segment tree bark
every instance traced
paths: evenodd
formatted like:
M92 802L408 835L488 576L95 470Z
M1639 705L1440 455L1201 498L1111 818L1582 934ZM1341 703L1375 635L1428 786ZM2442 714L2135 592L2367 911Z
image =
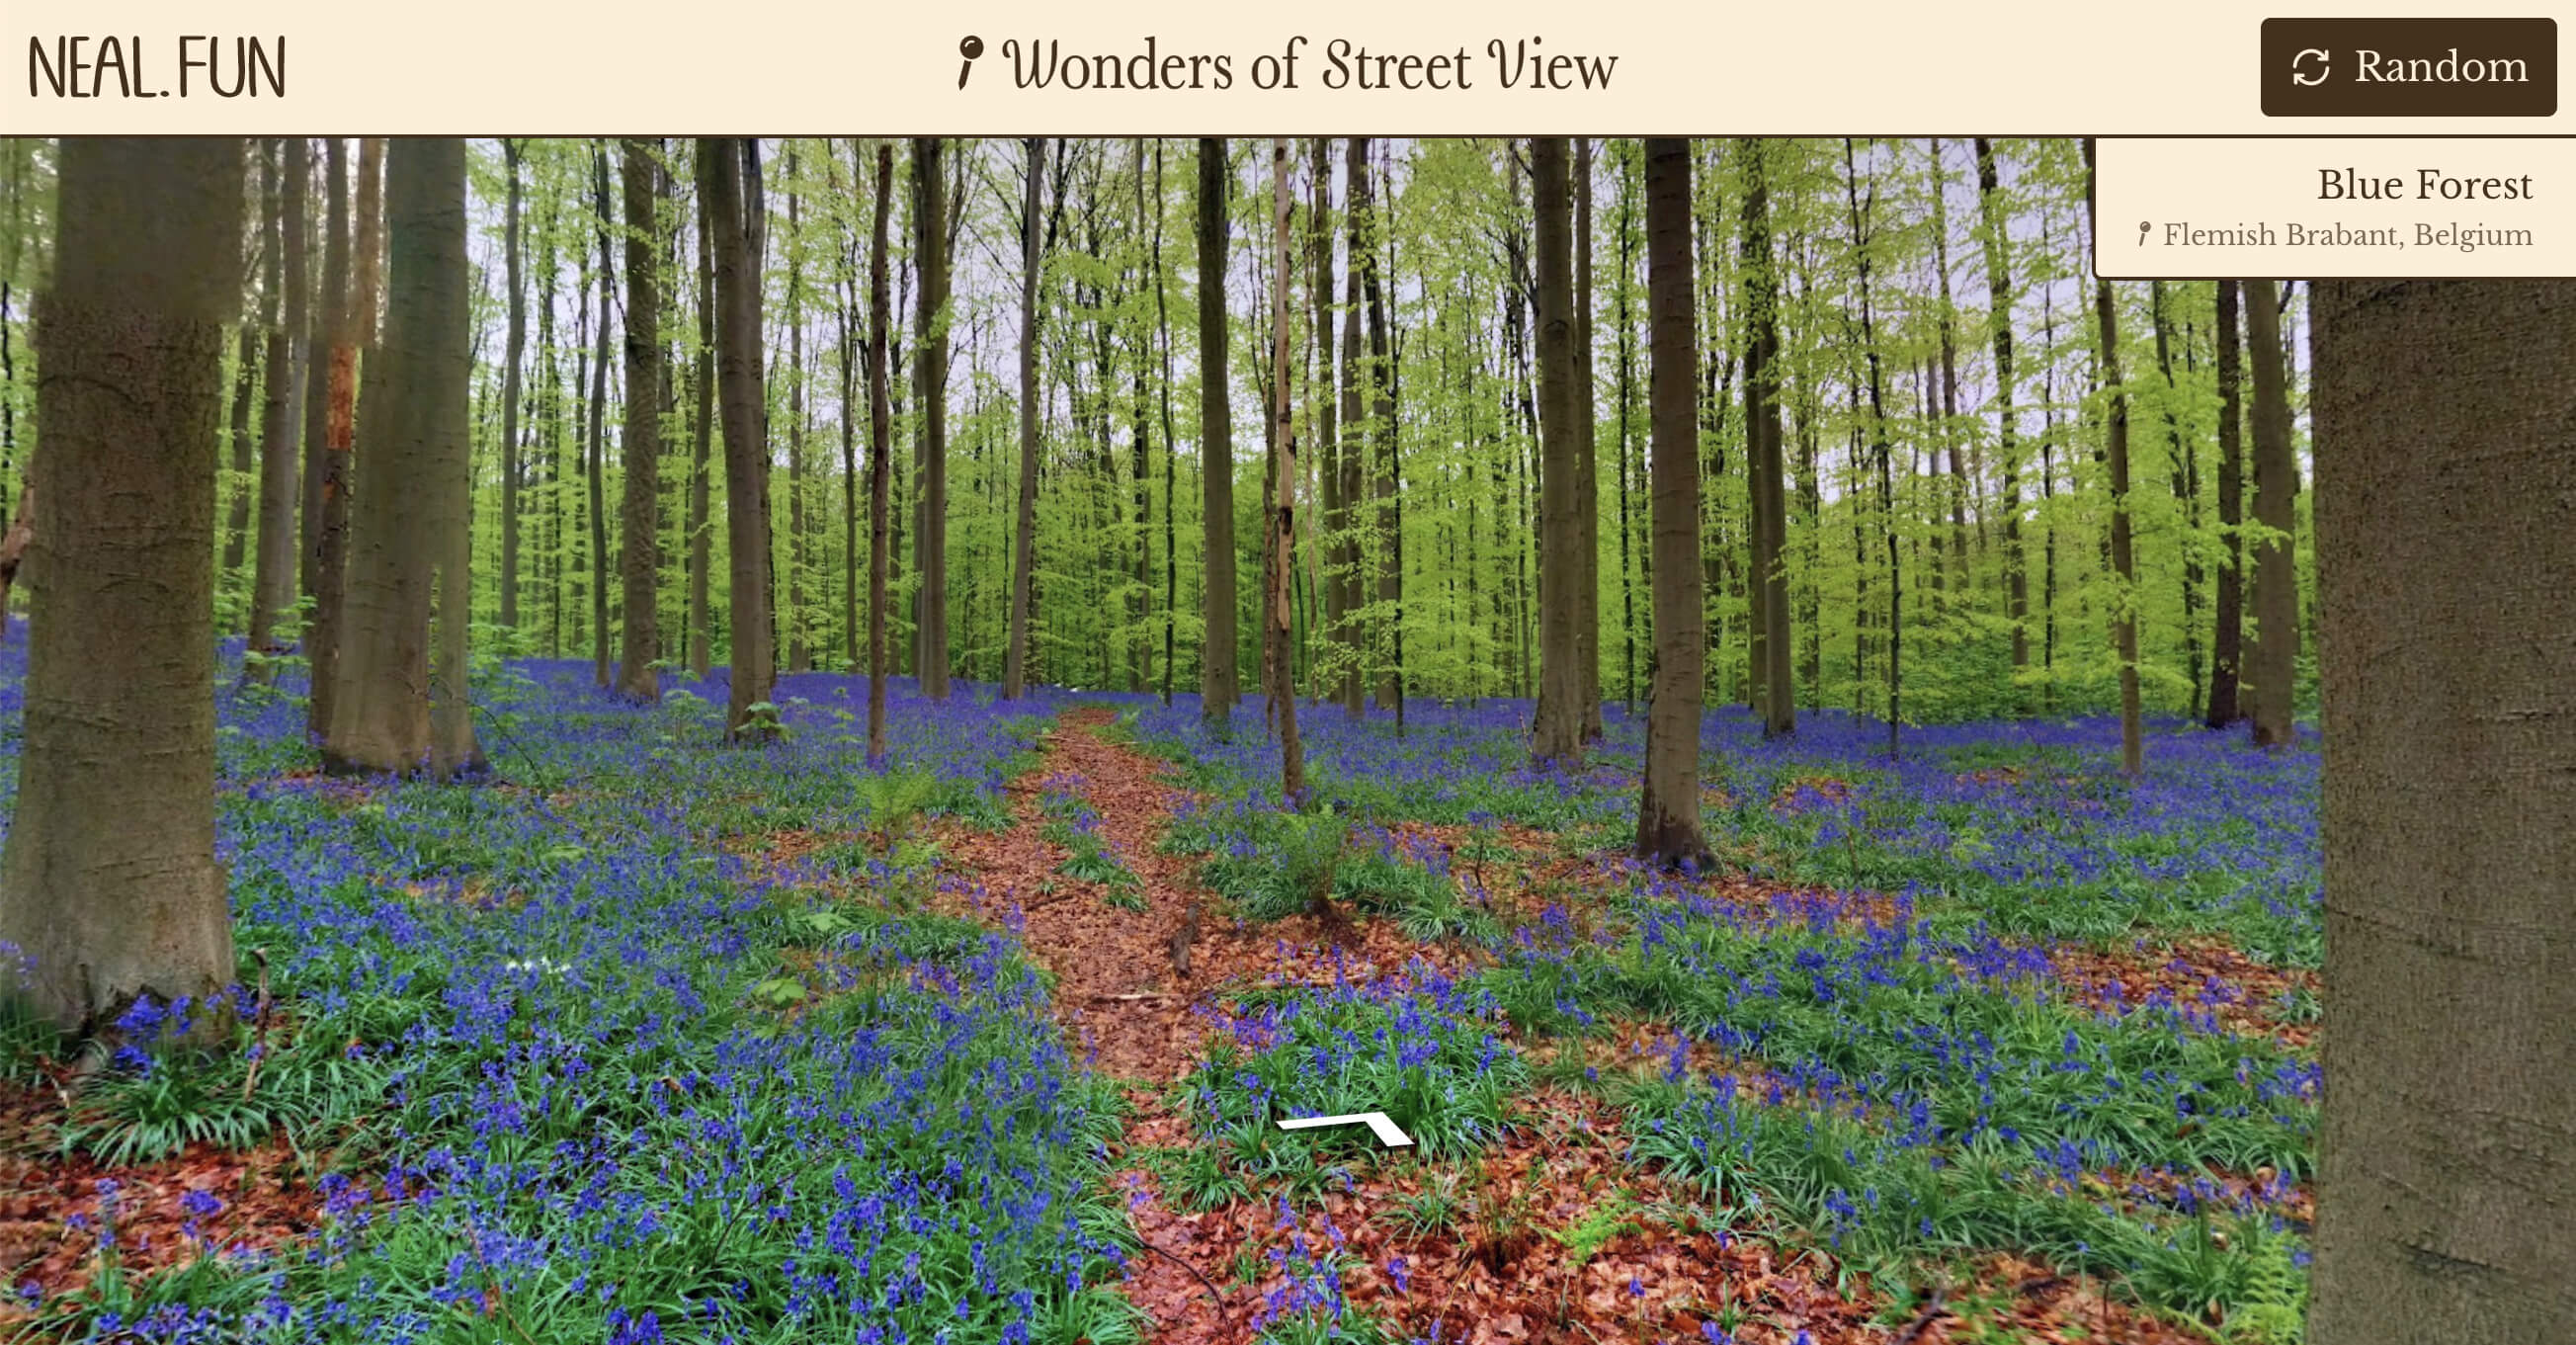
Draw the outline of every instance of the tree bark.
M1796 687L1791 669L1791 628L1785 560L1786 522L1782 462L1777 277L1774 269L1766 171L1767 146L1760 139L1740 140L1739 153L1746 165L1743 242L1748 333L1745 360L1748 477L1753 495L1752 561L1759 619L1756 648L1760 663L1761 712L1766 739L1791 734L1795 728Z
M1573 594L1581 576L1575 476L1579 462L1575 376L1575 328L1570 230L1571 212L1566 139L1543 136L1530 141L1534 194L1537 308L1537 356L1542 457L1540 495L1540 680L1532 738L1533 764L1574 770L1582 764L1581 682L1575 667L1580 648L1576 627L1579 605Z
M2242 718L2238 694L2243 624L2243 460L2238 281L2226 278L2216 282L2216 378L2219 397L2217 511L2227 550L2219 570L2214 601L2213 655L2205 724L2214 730L2229 727Z
M1227 149L1224 139L1200 138L1197 148L1197 229L1204 583L1201 712L1208 725L1223 735L1238 697L1232 441L1227 380L1226 259L1228 240L1227 195L1228 180Z
M324 767L336 773L426 773L440 779L479 769L482 761L472 735L465 660L471 589L465 566L471 481L468 424L470 375L469 272L466 256L465 149L461 138L406 138L393 145L386 168L393 301L376 362L375 390L366 398L364 437L374 446L355 500L331 722L323 746Z
M1042 136L1023 140L1026 159L1022 216L1022 262L1019 349L1019 444L1010 619L1001 694L1002 699L1017 699L1025 689L1031 616L1038 461L1038 293L1044 246L1041 217L1046 141Z
M231 485L223 535L224 551L217 581L227 597L255 578L247 571L251 540L252 502L259 480L251 411L257 389L262 343L258 327L274 323L273 314L259 322L241 322L237 336L236 371L228 427ZM258 284L264 308L276 296L281 265L277 192L278 146L274 138L250 141L261 208L252 282ZM0 331L0 361L7 356L7 334ZM0 632L5 632L6 607L0 603ZM7 369L5 381L14 386L14 365ZM240 613L246 629L249 614L247 602ZM9 445L14 450L14 424Z
M68 1030L83 1031L146 991L164 999L213 994L235 978L224 870L215 857L215 737L212 650L213 519L224 327L237 310L243 188L239 141L218 137L67 137L60 143L53 278L36 317L38 450L30 466L32 550L44 581L32 591L22 739L14 813L0 857L0 937L27 961L25 990L33 1010Z
M2003 489L2002 509L2007 616L2011 624L2012 666L2017 675L2027 667L2029 654L2027 581L2021 538L2015 415L2012 408L2013 376L2012 295L2006 222L1997 161L1990 142L1981 136L1975 140L1982 216L1982 241L1988 276L1990 328L1995 352L1999 417L1999 460ZM2017 691L2013 702L2022 702Z
M747 179L756 171L749 142L716 137L699 142L700 189L707 199L717 310L717 361L725 447L729 554L729 678L728 735L738 741L767 739L775 733L775 713L756 713L754 706L770 706L775 654L770 608L769 462L761 378L760 277L747 209Z
M1655 656L1653 662L1636 849L1639 859L1663 866L1704 866L1711 856L1702 830L1698 767L1702 710L1704 627L1700 533L1697 397L1696 281L1692 252L1691 152L1685 140L1660 138L1645 141L1650 384L1651 574Z
M2249 280L2244 294L2253 383L2252 432L2255 520L2265 531L2254 547L2253 601L2256 630L2245 672L2251 676L2252 739L2258 746L2286 745L2293 737L2295 674L2299 637L2297 579L2293 547L2297 470L2292 454L2283 349L2278 324L2279 304L2272 280Z
M508 638L515 639L519 618L520 523L519 519L522 466L519 423L526 327L526 305L524 263L524 188L522 180L523 149L517 139L505 138L501 141L508 180L505 220L505 260L508 309L503 380L501 457L502 495L500 526L501 575L499 624Z
M1578 571L1572 586L1576 641L1575 657L1579 734L1587 744L1604 738L1599 671L1599 526L1592 247L1593 159L1591 139L1577 136L1573 141L1572 186L1574 217L1574 262L1573 399L1576 410L1573 521Z
M609 168L606 142L593 142L593 219L598 250L597 311L587 434L584 456L590 570L589 589L595 685L604 689L611 686L609 572L605 490L605 399L610 358L615 274ZM641 395L631 384L625 391L630 405Z
M868 709L868 752L871 763L882 765L886 751L887 593L891 428L889 400L890 287L888 269L889 221L894 165L892 144L880 143L877 154L870 268L870 328L867 358L870 396L868 666L870 681Z
M688 616L689 663L693 676L703 683L711 669L711 562L712 536L710 463L715 420L716 348L716 304L710 218L703 187L696 191L698 332L699 344L693 375L695 400L689 493ZM702 142L695 150L701 157L707 152Z
M950 665L946 572L946 401L948 374L949 258L948 208L943 166L943 142L933 137L913 141L912 165L917 204L915 212L918 296L914 314L922 437L921 523L917 531L920 614L916 640L920 692L927 699L940 702L949 694Z
M661 562L658 518L662 390L665 377L659 322L661 301L656 218L660 177L655 170L653 141L627 137L622 143L622 191L626 233L627 298L624 337L624 423L620 450L622 471L620 576L622 585L620 663L615 685L619 695L642 703L659 699L659 639L656 583Z
M1273 513L1268 530L1272 586L1265 603L1269 640L1268 696L1279 734L1283 806L1298 808L1305 794L1304 765L1297 724L1292 649L1292 564L1296 482L1291 333L1289 142L1284 136L1272 142L1274 240L1274 350L1272 364L1274 438L1276 477Z
M2313 1297L2307 1339L2317 1345L2391 1341L2563 1341L2576 1333L2576 1010L2576 904L2576 719L2565 710L2576 650L2576 331L2563 281L2355 282L2314 285L2312 327L2325 773L2323 787L2326 1023ZM2247 316L2272 312L2271 285L2252 284ZM2269 358L2255 319L2257 372Z
M1374 530L1381 541L1377 552L1375 601L1382 613L1379 634L1384 646L1378 661L1375 701L1378 708L1392 712L1398 733L1404 728L1402 570L1403 566L1395 360L1389 332L1379 245L1387 233L1372 190L1364 204L1370 214L1362 233L1371 245L1359 260L1367 322L1371 377L1371 428L1375 437ZM1369 182L1365 168L1367 144L1362 141L1363 183Z
M310 638L314 684L323 691L315 697L310 728L316 736L326 736L334 709L328 698L339 694L336 661L341 641L355 471L356 414L363 350L377 343L379 256L383 249L385 139L367 137L360 145L355 217L342 262L332 260L326 246L326 303L336 304L327 384L318 389L307 435L317 423L322 429L321 452L307 456L319 468L319 481L308 486L308 517L305 534L313 608ZM336 162L346 154L341 141L332 140L329 148Z
M298 136L284 142L278 215L282 242L282 317L264 311L264 321L271 323L264 362L269 372L263 407L259 531L248 649L258 655L276 655L289 647L297 574L297 495L300 474L297 413L307 371L301 351L307 337L306 203L309 196L308 147ZM265 661L246 664L246 676L265 683L273 673Z

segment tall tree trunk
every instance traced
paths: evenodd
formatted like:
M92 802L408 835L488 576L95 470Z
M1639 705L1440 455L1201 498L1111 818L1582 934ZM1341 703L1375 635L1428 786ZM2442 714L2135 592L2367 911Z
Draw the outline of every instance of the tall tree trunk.
M2256 630L2247 670L2252 684L2252 739L2259 746L2287 745L2293 734L2296 659L2299 637L2297 581L2294 555L2296 467L2291 448L2284 351L2278 326L2279 302L2272 280L2249 280L2244 293L2253 382L2252 433L2255 520L2265 531L2254 547L2253 601Z
M393 302L376 360L375 389L365 400L365 437L373 447L350 522L352 536L331 723L322 748L325 768L338 773L426 773L440 779L480 769L465 678L471 588L466 568L471 480L468 422L471 355L465 198L466 152L461 138L405 138L392 146L386 170Z
M917 137L913 143L918 300L914 311L922 443L921 523L916 530L920 602L916 642L920 692L927 700L942 701L949 695L950 666L946 555L946 405L948 374L949 225L941 139Z
M248 650L261 656L282 653L290 642L298 565L297 499L299 476L298 418L306 366L301 351L307 339L307 254L306 221L310 178L307 141L297 136L284 142L278 214L282 251L282 317L264 301L263 325L270 325L264 363L269 372L263 406L259 532ZM268 664L255 660L246 665L246 675L263 683L272 675Z
M1869 246L1875 231L1866 226L1852 139L1844 139L1847 196L1852 244L1858 269L1862 345L1867 359L1870 432L1879 481L1880 509L1888 567L1887 624L1887 713L1888 755L1892 760L1899 755L1901 727L1902 580L1893 506L1889 441L1884 410L1881 356L1875 341ZM1865 634L1856 640L1856 664L1864 660ZM1855 537L1858 550L1858 513L1855 499Z
M1157 341L1161 364L1159 407L1164 440L1163 519L1165 578L1163 665L1161 700L1167 707L1172 703L1175 687L1177 656L1177 562L1176 511L1177 443L1171 403L1172 369L1167 292L1162 265L1163 223L1167 212L1163 204L1163 142L1159 137L1154 141L1154 218L1151 262L1156 306Z
M1226 367L1228 347L1225 282L1228 235L1227 198L1228 181L1227 146L1222 138L1201 138L1198 142L1197 238L1201 405L1201 447L1204 587L1201 709L1203 718L1222 735L1238 698L1232 441Z
M2136 612L2137 596L2131 519L2127 397L2117 351L2116 305L2108 280L2096 279L2095 300L2104 375L2109 395L2106 432L2111 517L2109 541L2115 583L2113 637L2119 667L2122 760L2123 770L2134 776L2142 769L2142 748Z
M1634 278L1634 158L1622 152L1619 158L1619 267L1613 322L1617 330L1616 421L1618 429L1617 460L1623 672L1621 684L1623 711L1633 715L1637 687L1635 581L1632 491L1632 382L1635 359L1635 336L1630 296ZM1471 622L1473 614L1474 561L1471 553L1468 568ZM1468 528L1472 548L1472 517Z
M1940 368L1940 428L1934 443L1947 454L1951 478L1951 552L1949 569L1963 605L1967 599L1967 505L1970 487L1960 440L1954 304L1952 300L1947 203L1948 186L1940 139L1931 140L1938 337ZM2014 428L2008 391L2002 390L1999 383L2000 431L2008 445ZM1937 609L1943 585L1943 567L1936 563L1929 571ZM2009 342L2009 311L2004 308L2005 328ZM2009 365L2009 359L1998 365L1999 373ZM1981 164L1991 159L1990 151L1980 158ZM1934 548L1937 562L1939 549L1937 539Z
M615 277L608 156L605 141L593 143L593 217L599 260L597 283L597 321L584 461L590 566L589 587L595 685L605 689L611 686L608 541L606 527L604 422L607 373L610 361L613 300ZM640 392L630 385L624 394L631 405Z
M1575 665L1581 737L1588 743L1604 737L1599 670L1599 631L1597 409L1595 389L1592 240L1593 155L1591 139L1579 137L1573 143L1572 181L1574 202L1574 317L1573 398L1576 408L1574 524L1578 570L1571 592L1577 608Z
M501 139L508 182L505 221L505 255L508 314L505 345L501 445L502 502L500 523L500 625L513 649L519 621L520 521L519 517L522 465L519 423L526 327L526 303L524 265L524 188L522 180L523 149L519 139Z
M2194 713L2198 714L2202 671L2199 617L2199 589L2202 576L2198 549L2198 508L2194 449L2185 442L2179 416L2164 282L2160 280L2152 282L2151 317L2161 389L2160 402L2166 429L2171 485L2176 508L2182 519L2182 630L2186 659L2185 674Z
M893 194L894 164L892 144L882 141L877 149L874 211L870 259L870 325L867 354L870 406L869 513L868 755L872 764L882 765L886 752L887 596L891 429L889 397L890 293L888 266L890 204Z
M802 673L811 669L805 584L809 568L808 472L804 442L807 425L806 370L803 341L805 324L801 203L807 190L800 174L796 141L786 141L782 185L787 199L788 265L784 320L789 344L789 359L778 375L787 387L788 412L786 585L787 595L783 625L787 673Z
M231 487L223 536L224 552L216 581L226 595L240 592L255 577L248 573L253 501L258 481L251 412L259 373L260 327L274 325L273 311L257 322L241 322L237 338L236 369L227 436L230 453ZM253 280L260 288L264 311L277 295L280 257L277 140L272 138L250 142L261 206ZM7 365L5 384L14 388L14 361L9 360L6 325L13 315L0 311L0 364ZM0 407L0 416L9 419L7 447L14 457L14 407ZM250 605L246 601L241 613L246 627ZM0 627L5 627L5 606L0 604ZM0 276L0 289L8 284L7 278Z
M842 576L842 620L845 666L855 673L869 668L862 654L862 606L858 557L863 529L859 498L860 474L856 444L856 411L861 360L867 358L860 348L857 309L859 283L856 199L865 165L861 140L850 139L852 209L841 219L842 263L837 282L839 288L837 361L840 378L839 424L842 449L842 514L845 521Z
M1291 342L1289 141L1282 136L1272 143L1274 239L1274 351L1272 363L1274 444L1276 472L1275 507L1268 530L1272 588L1265 603L1269 634L1268 698L1275 713L1281 753L1282 803L1291 809L1301 804L1305 791L1303 756L1297 723L1291 640L1296 469ZM1319 904L1326 893L1317 890Z
M762 740L774 735L776 712L758 713L753 707L771 705L775 652L770 607L769 459L761 377L762 351L760 276L747 197L757 194L748 184L757 169L752 143L729 138L701 139L698 154L699 188L706 198L718 314L717 359L725 447L729 557L729 702L726 731L736 740Z
M659 320L661 306L657 214L661 178L654 163L657 142L629 137L622 142L622 189L626 228L627 295L624 340L625 415L621 444L621 539L622 623L617 692L627 698L648 703L659 698L659 681L655 663L660 654L656 583L661 562L658 519L662 392L665 376Z
M2562 1341L2576 1332L2576 1066L2576 907L2567 899L2576 864L2576 721L2564 709L2576 642L2576 334L2563 281L2316 282L2311 330L2325 772L2323 786L2326 1021L2311 1341L2319 1345L2391 1340ZM2247 316L2270 306L2270 285L2256 283Z
M1374 530L1382 542L1377 553L1375 602L1383 614L1379 635L1385 646L1380 657L1375 697L1378 708L1393 712L1398 733L1403 731L1403 616L1401 578L1403 566L1395 360L1389 331L1378 241L1390 233L1370 191L1369 216L1362 233L1371 245L1359 261L1367 317L1371 378L1371 426L1376 440L1375 511ZM1361 142L1365 166L1367 142Z
M1791 667L1791 626L1784 549L1787 530L1783 479L1777 285L1769 220L1765 142L1749 138L1739 142L1739 153L1746 163L1743 244L1748 332L1745 361L1748 474L1753 494L1753 566L1759 618L1756 643L1765 737L1779 737L1795 731L1796 688Z
M1025 688L1031 615L1038 461L1038 289L1044 257L1041 214L1046 142L1041 136L1022 141L1026 159L1022 219L1022 262L1019 349L1019 450L1010 619L1001 694L1003 699L1017 699Z
M1579 462L1576 395L1571 214L1566 139L1543 136L1530 141L1534 194L1537 307L1537 356L1542 457L1540 495L1540 683L1533 729L1532 762L1574 770L1582 761L1581 683L1576 665L1580 647L1576 628L1580 605L1573 594L1583 572L1579 554L1580 530L1574 517L1579 499L1575 478Z
M1351 612L1350 568L1344 555L1351 525L1349 498L1344 489L1343 464L1351 449L1343 440L1356 434L1357 343L1346 340L1336 362L1334 323L1334 245L1330 225L1331 139L1318 136L1312 143L1313 208L1308 222L1317 386L1315 390L1320 524L1324 537L1323 580L1325 692L1353 716L1360 712L1359 658ZM1356 292L1359 254L1354 251L1346 284ZM1358 305L1345 301L1344 323L1357 323ZM1350 228L1357 229L1356 214L1349 215ZM1354 154L1353 168L1365 171ZM1355 191L1347 199L1355 206Z
M66 1029L85 1030L140 994L209 996L235 978L224 870L215 856L215 737L212 650L213 518L224 326L237 313L243 190L240 142L222 137L66 137L59 146L52 282L37 314L37 415L43 442L30 467L32 548L43 580L32 592L17 796L0 862L0 937L26 959L29 1006ZM283 560L292 568L291 516Z
M2027 582L2021 535L2017 453L2014 441L2017 421L2013 408L2012 286L2008 260L2009 241L1996 157L1989 141L1981 136L1975 140L1982 216L1982 241L1988 275L1989 321L1996 361L1999 453L2003 495L2002 505L2007 617L2011 624L2012 664L2017 679L2029 662Z
M2205 723L2212 729L2227 728L2242 718L2238 691L2243 627L2243 460L2238 281L2226 278L2216 282L2216 377L2219 396L2217 510L2227 549L2217 577L2210 685Z
M382 227L381 141L362 141L359 159L358 217L353 226L349 215L346 145L340 138L326 140L328 224L320 284L326 373L307 386L305 571L312 607L307 639L312 691L308 708L308 733L319 739L329 734L338 687L337 661L341 640L353 483L360 347L376 340L376 247Z
M711 221L703 187L696 191L698 347L693 376L695 398L688 511L688 655L692 675L703 683L711 668L711 562L712 536L710 463L715 416L717 310L711 238ZM694 150L701 157L708 152L703 141Z
M1636 847L1638 858L1663 866L1702 866L1711 858L1702 829L1699 778L1704 646L1698 462L1696 284L1692 247L1691 151L1685 139L1659 138L1645 141L1650 384L1654 655Z

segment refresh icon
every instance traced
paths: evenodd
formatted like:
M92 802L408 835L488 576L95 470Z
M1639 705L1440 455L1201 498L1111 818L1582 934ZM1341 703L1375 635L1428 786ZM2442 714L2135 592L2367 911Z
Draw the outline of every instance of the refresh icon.
M2330 75L2330 52L2316 48L2305 48L2293 58L2291 78L2294 84L2304 86L2323 84ZM2313 75L2307 73L2305 67L2310 63L2310 58L2314 58L2316 71Z

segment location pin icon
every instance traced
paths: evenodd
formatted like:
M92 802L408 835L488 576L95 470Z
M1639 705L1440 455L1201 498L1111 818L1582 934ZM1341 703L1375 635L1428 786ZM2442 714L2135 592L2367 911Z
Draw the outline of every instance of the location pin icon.
M958 80L958 87L961 91L966 87L971 71L973 61L984 52L984 44L980 36L970 35L963 39L958 46L963 59Z
M2139 228L2139 244L2142 246L2151 230L2152 221L2141 221Z

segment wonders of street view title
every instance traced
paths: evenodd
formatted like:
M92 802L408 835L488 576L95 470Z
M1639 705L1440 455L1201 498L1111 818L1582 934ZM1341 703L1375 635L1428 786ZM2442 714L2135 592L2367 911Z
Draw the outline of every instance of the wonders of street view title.
M1172 50L1150 34L1133 46L1086 49L1058 38L1004 38L997 45L1015 89L1061 91L1229 90L1242 80L1259 90L1470 91L1485 87L1553 92L1609 89L1619 57L1548 49L1543 35L1488 39L1476 56L1467 44L1431 51L1389 51L1341 36L1318 41L1303 35L1288 35L1273 49L1249 53ZM959 89L966 89L986 43L972 34L960 42Z

